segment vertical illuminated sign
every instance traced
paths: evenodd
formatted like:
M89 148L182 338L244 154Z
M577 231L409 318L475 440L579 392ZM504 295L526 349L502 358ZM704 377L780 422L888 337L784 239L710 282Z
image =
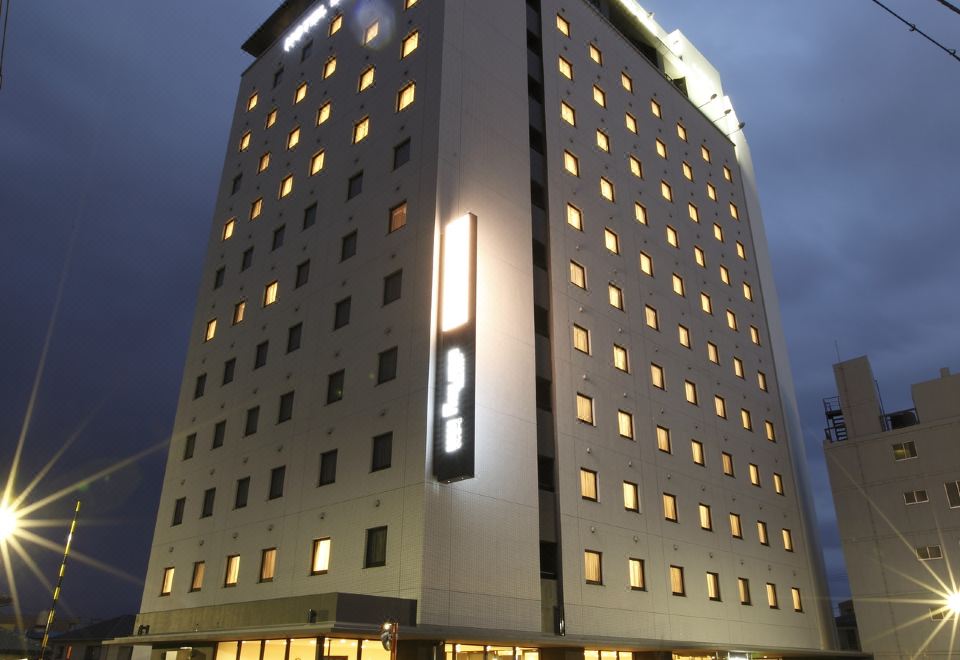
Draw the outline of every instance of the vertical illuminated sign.
M475 378L476 356L475 346L476 278L476 217L469 213L447 223L441 234L438 337L434 437L434 473L440 482L451 482L474 477L475 449Z

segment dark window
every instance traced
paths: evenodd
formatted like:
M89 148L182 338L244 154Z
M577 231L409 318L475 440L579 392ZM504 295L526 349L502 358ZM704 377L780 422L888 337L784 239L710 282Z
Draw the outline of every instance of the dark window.
M187 460L193 457L195 449L196 441L196 433L192 433L187 436L185 440L183 460Z
M383 566L386 564L386 554L387 526L366 529L366 548L365 553L364 568Z
M186 498L178 498L175 503L171 526L174 526L182 524L185 508Z
M234 194L239 191L242 181L242 174L238 174L233 178L231 186L231 194Z
M528 96L543 105L544 93L542 84L532 77L528 77Z
M538 489L554 493L555 488L554 471L554 459L546 456L538 456Z
M319 482L319 486L327 485L334 483L336 478L337 458L337 450L330 450L332 451L323 452L320 457Z
M205 373L198 376L196 380L194 393L193 398L196 399L201 397L204 395L206 380L207 375Z
M273 78L273 87L279 85L283 77L284 70L282 67L276 71Z
M383 304L385 305L400 299L402 290L402 269L389 275L384 278L383 295Z
M539 183L531 179L531 201L533 205L540 209L545 210L546 208L546 195L544 187Z
M409 161L411 156L411 142L409 138L394 147L393 160L393 170L397 169Z
M301 62L305 61L311 54L313 45L313 41L311 40L304 45L301 50Z
M264 341L256 346L255 354L254 369L262 367L266 364L267 360L269 341Z
M351 298L348 297L336 303L335 308L334 330L335 330L348 324L350 319L351 303Z
M538 377L536 380L536 404L538 409L548 411L552 411L552 384L550 380Z
M220 288L223 284L225 279L225 267L220 267L215 273L213 288L216 289Z
M529 30L527 32L527 46L528 50L535 54L539 54L541 47L541 42L538 36L534 33Z
M558 551L556 543L547 541L540 541L540 577L544 579L557 579L558 573Z
M301 345L302 333L302 322L288 328L287 347L287 353L295 351L299 349Z
M244 435L248 436L256 433L258 424L259 412L259 406L256 406L247 410L246 417Z
M307 229L313 226L316 221L317 209L317 205L315 202L304 210L302 225L302 229Z
M374 436L372 443L372 449L371 472L385 469L391 467L392 451L392 432Z
M294 401L294 392L293 391L282 394L279 402L277 424L282 423L291 419L292 418Z
M377 384L381 384L396 378L398 358L398 348L394 347L380 353L379 352L378 361Z
M537 305L534 308L534 314L535 330L536 334L546 337L550 337L549 326L549 313L547 309L541 306Z
M357 232L353 231L342 238L340 260L343 261L355 255L357 250Z
M241 271L248 269L252 265L253 251L254 251L253 247L249 247L242 253Z
M309 277L310 265L310 261L308 260L297 265L295 280L295 288L301 287L307 283Z
M285 231L285 225L282 225L273 231L272 245L271 249L275 250L282 246L284 241Z
M271 471L268 499L276 499L282 497L283 493L285 476L285 466L281 466L273 469Z
M343 398L345 374L344 370L341 370L329 375L328 379L327 402L328 404L339 401Z
M227 384L233 381L235 373L236 359L232 358L224 362L224 368L223 373L222 384Z
M545 141L543 133L532 126L529 129L529 138L530 148L541 155L545 153Z
M214 505L216 490L215 488L205 490L204 492L202 509L200 518L212 516L213 514Z
M236 485L234 509L238 509L243 508L247 506L250 481L250 477L243 477L245 478L238 479Z
M220 447L224 444L226 425L226 420L221 420L215 424L211 448L214 449Z
M547 270L548 265L547 250L546 245L542 242L538 240L534 240L532 253L533 255L533 261L534 265L543 270Z
M362 192L363 180L363 173L362 171L349 178L348 184L347 200L354 198Z

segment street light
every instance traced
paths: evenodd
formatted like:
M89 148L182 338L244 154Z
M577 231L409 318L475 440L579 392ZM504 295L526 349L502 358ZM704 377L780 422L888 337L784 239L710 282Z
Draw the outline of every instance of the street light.
M0 543L5 542L14 535L18 526L18 517L15 511L5 504L0 507Z
M946 604L947 607L954 616L960 615L960 591L951 594L947 597Z

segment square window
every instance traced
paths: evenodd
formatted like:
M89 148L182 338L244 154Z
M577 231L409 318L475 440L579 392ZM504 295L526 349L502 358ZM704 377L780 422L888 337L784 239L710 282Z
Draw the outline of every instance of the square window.
M638 133L638 129L637 122L635 117L629 113L625 113L625 125L628 130L636 135Z
M366 542L364 560L364 568L378 567L386 565L387 535L387 526L366 529Z
M235 490L235 498L234 509L239 509L247 507L248 502L249 489L250 481L250 477L245 477L237 480Z
M571 80L573 79L573 71L571 63L567 60L561 56L558 59L558 64L559 72L565 77Z
M732 173L730 169L726 166L723 166L723 176L726 181L731 182L732 182Z
M699 223L700 221L698 208L692 203L688 203L688 217L694 222Z
M670 185L665 181L661 181L661 191L662 197L668 201L673 201L672 189Z
M628 563L630 586L632 590L645 590L645 572L644 561L641 559L629 558Z
M685 128L682 123L677 122L677 134L680 139L686 142L687 140L687 132Z
M265 119L265 128L270 128L276 123L278 115L278 110L274 107L268 114Z
M258 93L254 92L249 97L246 105L246 109L248 112L252 110L257 106L259 98Z
M311 157L309 165L309 174L312 176L320 172L324 168L325 160L325 154L324 150L320 150Z
M347 199L349 200L354 198L362 192L363 184L363 171L355 174L348 179L348 184Z
M749 283L743 281L742 285L742 289L744 298L749 301L753 300L752 288Z
M656 437L658 450L667 453L672 453L671 433L668 428L661 426L656 426Z
M342 237L341 242L340 258L341 262L354 256L355 256L357 249L357 232L354 231Z
M250 144L252 135L250 131L246 131L242 136L239 145L238 151L242 152L247 150Z
M597 472L584 468L580 468L580 481L581 495L582 499L594 501L598 501L597 476Z
M372 438L372 447L371 472L382 470L391 467L392 455L392 444L393 436L392 432L388 432Z
M402 290L402 269L385 277L383 287L383 306L400 299Z
M284 70L281 66L281 68L275 71L273 78L273 87L277 87L281 82L283 77Z
M303 81L297 88L295 92L294 100L294 104L298 104L306 98L308 87L307 83Z
M598 148L605 152L610 152L610 143L608 135L601 130L598 129L596 132L596 141Z
M761 345L759 329L754 326L750 326L750 330L751 342L758 346Z
M295 277L295 288L299 288L307 283L309 278L310 265L310 261L308 260L297 265Z
M270 152L266 152L262 154L258 162L257 172L260 173L268 169L270 162L271 157Z
M624 72L621 72L621 84L624 89L629 93L633 93L633 83L631 77Z
M419 41L419 32L415 30L406 37L403 40L401 44L401 59L405 58L415 51L418 47Z
M644 309L645 315L645 321L647 326L655 330L659 330L659 324L658 313L656 309L648 305Z
M291 391L281 395L279 402L277 424L292 420L295 392Z
M608 228L604 228L604 240L606 249L614 254L620 254L620 249L619 238L617 234Z
M403 202L390 209L388 227L388 233L396 231L402 228L406 225L407 213L407 202Z
M290 195L293 190L294 179L292 175L288 175L282 179L280 185L278 193L278 198L283 198Z
M679 248L679 241L678 234L673 227L667 226L666 229L666 235L667 241L672 247Z
M587 584L602 585L602 553L591 550L584 550L584 566L585 580Z
M683 279L678 274L674 273L672 276L672 285L674 293L680 296L685 296L685 292Z
M734 538L743 539L741 518L739 514L734 513L730 513L729 516L731 535Z
M729 205L729 210L731 217L735 220L739 220L739 213L738 208L732 201Z
M647 275L652 277L654 275L654 271L652 259L648 254L644 252L640 252L639 257L639 261L641 272Z
M694 254L696 263L701 267L705 268L706 266L705 252L698 246L694 246Z
M577 392L576 399L577 419L582 422L593 425L594 421L593 400L591 397Z
M409 138L394 146L393 157L393 169L395 170L408 162L411 157L411 142Z
M416 86L414 82L409 82L398 91L397 98L396 108L398 112L405 110L408 107L415 101L415 94Z
M335 304L334 325L334 330L338 329L347 325L350 319L351 303L351 298L348 297L339 301Z
M393 347L378 354L377 384L381 384L395 379L397 374L398 360L398 347Z
M651 363L650 368L651 383L653 387L663 390L665 389L665 377L663 368L655 363Z
M208 342L212 340L216 336L217 323L217 319L215 318L209 320L206 325L205 329L204 338L204 342Z
M254 406L256 407L249 408L246 412L244 431L244 436L249 436L255 434L258 428L259 412L259 406Z
M892 445L895 460L898 461L914 458L917 456L916 446L914 440L901 443L896 443Z
M682 164L682 171L685 178L693 182L694 177L692 168L685 160Z
M591 43L588 47L590 59L596 63L602 66L602 53L597 46Z
M706 162L711 162L711 154L709 149L705 145L701 145L701 155L702 159Z
M564 169L570 174L574 176L579 176L579 163L577 157L569 151L564 151Z
M318 486L322 486L335 483L336 478L337 460L337 450L330 450L321 454L320 459L319 477Z
M556 26L559 31L564 35L570 37L570 24L565 18L558 14L556 18Z
M600 106L606 108L606 97L605 93L601 88L594 84L593 89L593 100Z
M331 36L337 33L341 29L343 21L343 14L338 14L331 19L329 25L328 31L328 35Z
M717 201L717 192L715 187L711 183L707 183L706 186L707 194L708 198L713 201Z
M268 495L268 499L277 499L283 496L285 476L285 465L271 469Z
M628 160L631 174L639 178L643 179L643 170L642 163L638 159L633 156L629 156Z
M710 296L707 294L702 292L700 295L701 301L701 307L704 312L708 314L712 314L712 304Z
M671 593L676 596L686 596L685 592L684 571L683 567L671 565L669 569L670 571Z
M300 61L303 62L309 57L312 51L313 45L313 40L309 41L302 47Z
M364 32L363 42L364 46L370 43L378 36L379 32L379 21L375 21L369 25Z
M577 350L587 354L590 354L590 346L589 331L581 326L574 324L572 333L573 343L573 347Z
M354 144L358 143L365 139L369 135L370 125L369 117L365 117L354 124L352 140Z
M251 203L249 216L251 220L255 220L261 215L263 206L263 198L257 198Z
M624 509L628 511L639 512L639 496L638 485L635 483L624 481L623 484L623 491Z
M318 575L328 573L330 561L331 539L330 538L313 539L311 554L311 575Z
M600 181L600 190L601 196L609 201L613 202L615 199L615 193L613 183L607 179L601 176Z
M567 210L566 216L568 224L578 230L583 231L583 225L582 221L583 219L581 210L573 205L568 203L566 208Z
M575 109L571 106L565 102L561 102L561 119L566 122L572 126L576 126L576 116Z
M326 61L323 68L322 75L323 78L326 79L330 77L335 73L337 66L337 59L334 55Z
M242 174L237 174L233 179L231 185L231 195L236 193L240 190L242 183Z
M655 143L658 156L664 159L668 159L668 154L667 147L665 143L659 139L656 139Z
M221 235L221 240L225 241L230 239L233 235L235 230L236 220L235 218L232 218L227 221L224 224Z
M330 117L332 106L331 102L327 101L320 106L317 113L317 119L316 123L318 126L326 122Z
M634 430L633 417L630 413L620 410L618 413L618 431L620 436L629 439L634 439Z
M746 260L746 254L744 245L738 241L736 244L736 249L738 257L742 260Z
M662 118L662 110L660 104L655 100L651 98L650 104L651 112L654 116L658 118Z
M326 403L329 404L342 400L344 392L344 388L345 374L344 370L340 370L329 375L328 380Z

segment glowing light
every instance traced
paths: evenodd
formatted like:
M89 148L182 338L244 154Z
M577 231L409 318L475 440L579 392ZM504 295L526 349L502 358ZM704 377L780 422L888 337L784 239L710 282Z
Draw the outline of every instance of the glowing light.
M457 451L463 446L463 424L464 420L460 410L460 399L466 380L466 357L458 347L446 352L446 389L445 400L441 406L441 417L444 421L444 452L449 453Z
M329 0L329 4L322 4L308 14L291 32L284 40L284 51L288 52L294 48L298 42L318 24L324 18L328 15L330 9L334 8L341 4L341 0Z
M946 605L954 615L960 615L960 592L954 592L947 597L947 601Z
M441 331L446 332L461 326L470 320L470 286L471 264L471 216L465 215L448 223L444 231L442 274Z
M4 542L13 536L17 530L18 526L18 517L16 511L5 504L0 507L0 542Z

